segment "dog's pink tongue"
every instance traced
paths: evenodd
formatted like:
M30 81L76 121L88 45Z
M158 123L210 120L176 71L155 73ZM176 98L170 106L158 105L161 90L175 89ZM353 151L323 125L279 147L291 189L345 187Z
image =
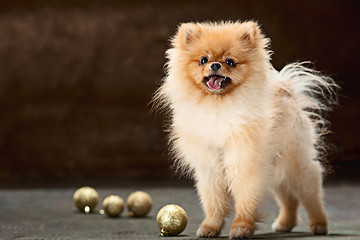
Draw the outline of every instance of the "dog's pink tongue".
M221 82L224 78L217 76L211 76L209 80L207 81L207 85L210 89L215 90L217 90L221 88Z

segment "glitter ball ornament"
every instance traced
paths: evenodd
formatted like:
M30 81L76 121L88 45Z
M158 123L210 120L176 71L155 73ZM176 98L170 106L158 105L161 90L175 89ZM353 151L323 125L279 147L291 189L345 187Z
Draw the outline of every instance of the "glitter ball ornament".
M98 199L99 199L97 191L93 188L89 187L86 186L86 187L79 188L74 194L73 196L74 202L77 208L82 212L88 213L94 210L98 203Z
M177 205L173 204L169 204L160 209L157 215L157 224L160 230L161 236L165 236L176 235L180 234L186 227L187 223L187 215L184 209Z
M136 191L129 195L128 199L127 200L127 206L129 211L129 215L132 216L137 217L141 217L145 216L150 212L152 205L152 199L150 195L145 192L141 191Z
M104 211L107 215L111 217L115 217L119 216L122 212L124 208L124 202L122 198L116 195L111 195L104 199L103 203L103 207Z

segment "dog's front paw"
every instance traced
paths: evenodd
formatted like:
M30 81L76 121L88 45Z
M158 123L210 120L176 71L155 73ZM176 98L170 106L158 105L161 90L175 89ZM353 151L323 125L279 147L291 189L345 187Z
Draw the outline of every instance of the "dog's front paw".
M291 232L292 230L296 225L297 224L284 224L277 221L275 221L272 225L272 229L276 232Z
M255 224L250 224L246 222L233 222L233 223L230 230L229 237L231 239L243 239L250 238L253 236L255 229Z
M209 238L218 237L220 234L220 230L215 228L215 227L210 226L205 224L202 224L199 228L197 232L197 236L203 238Z
M310 225L311 232L315 235L327 235L328 233L328 227L326 223L324 224L314 224Z

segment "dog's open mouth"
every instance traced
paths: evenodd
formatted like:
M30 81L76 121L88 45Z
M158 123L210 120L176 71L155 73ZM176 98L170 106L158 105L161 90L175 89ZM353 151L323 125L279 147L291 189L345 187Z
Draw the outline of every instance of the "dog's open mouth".
M211 76L205 77L205 81L207 88L213 91L217 91L223 89L231 80L230 78L218 75L209 75Z

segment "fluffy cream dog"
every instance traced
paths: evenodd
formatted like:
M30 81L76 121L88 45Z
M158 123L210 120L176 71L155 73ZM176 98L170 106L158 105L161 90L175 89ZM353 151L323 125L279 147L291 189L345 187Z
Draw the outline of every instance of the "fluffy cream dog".
M289 232L297 223L299 203L303 204L308 212L310 227L313 234L328 234L328 221L322 197L322 180L323 168L318 160L322 146L321 135L326 131L321 112L330 110L331 105L337 100L334 90L338 87L331 79L323 76L299 63L287 65L279 72L275 70L270 63L269 41L254 22L221 22L219 23L187 23L181 25L172 40L172 46L167 52L167 75L154 97L155 104L169 110L171 121L169 128L171 148L181 169L189 172L193 175L206 217L197 231L199 237L214 237L219 236L226 217L232 209L232 197L235 204L235 215L229 235L230 238L245 238L253 235L259 218L257 210L261 200L267 193L273 193L280 207L280 214L273 224L274 231Z

